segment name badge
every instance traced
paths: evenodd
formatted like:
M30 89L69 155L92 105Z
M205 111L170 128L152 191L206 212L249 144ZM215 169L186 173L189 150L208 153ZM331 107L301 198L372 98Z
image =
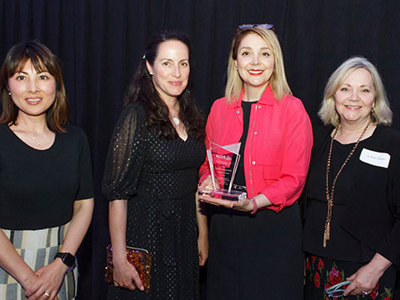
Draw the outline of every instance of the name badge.
M387 153L374 151L363 148L360 155L360 160L368 164L384 168L388 168L391 156Z

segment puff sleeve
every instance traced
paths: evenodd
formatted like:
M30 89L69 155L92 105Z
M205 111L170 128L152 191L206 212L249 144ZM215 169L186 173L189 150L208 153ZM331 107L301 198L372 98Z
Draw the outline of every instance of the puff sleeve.
M137 186L144 160L144 155L146 150L145 133L143 129L145 120L145 112L142 106L138 104L130 104L123 110L115 128L111 140L105 165L102 187L103 193L109 201L116 200L130 200L136 193Z

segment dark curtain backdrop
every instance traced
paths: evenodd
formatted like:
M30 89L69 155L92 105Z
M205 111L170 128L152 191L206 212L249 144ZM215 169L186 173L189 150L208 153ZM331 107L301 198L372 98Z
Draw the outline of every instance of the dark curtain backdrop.
M107 204L100 192L101 180L104 162L110 136L121 109L121 102L136 65L141 58L147 41L152 34L164 29L182 31L191 38L193 49L192 73L193 92L206 115L213 101L223 95L228 57L232 36L239 24L248 23L273 23L283 48L288 79L295 95L302 99L311 119L316 122L316 114L327 78L344 59L356 55L363 55L376 64L383 78L395 116L394 127L399 128L400 111L398 81L400 77L400 46L399 3L395 0L244 0L41 0L0 0L0 60L3 61L5 54L12 45L22 40L37 39L45 44L60 57L64 65L64 78L72 109L71 122L80 126L86 131L91 145L96 187L96 204L92 225L78 254L80 266L80 280L79 299L105 299L106 288L102 278L105 259L105 247L108 242Z

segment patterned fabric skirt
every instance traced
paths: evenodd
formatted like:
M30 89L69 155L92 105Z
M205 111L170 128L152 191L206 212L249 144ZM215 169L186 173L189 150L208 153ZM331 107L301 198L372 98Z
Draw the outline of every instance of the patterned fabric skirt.
M325 289L346 280L346 277L349 277L365 264L345 261L339 261L323 257L308 255L305 262L306 275L305 282L305 300L327 300L331 299L340 300L368 300L372 299L377 300L393 300L396 281L398 274L393 266L388 268L380 279L374 290L367 296L362 297L361 295L341 297L336 297L328 298Z
M69 225L68 223L62 226L38 230L8 230L2 229L13 245L16 250L30 267L35 271L48 264L54 261L54 257L57 253L61 244L62 244ZM26 300L24 290L18 282L4 270L0 266L0 300ZM59 300L68 300L75 299L77 291L78 270L76 265L73 269L67 273L58 294Z

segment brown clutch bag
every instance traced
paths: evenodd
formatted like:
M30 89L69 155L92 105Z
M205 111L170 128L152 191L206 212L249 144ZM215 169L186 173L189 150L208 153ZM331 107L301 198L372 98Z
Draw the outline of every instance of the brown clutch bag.
M128 262L132 264L135 268L138 273L141 280L144 286L146 294L150 288L151 272L150 274L152 259L152 255L146 249L127 246L126 252L127 254L127 258ZM111 245L107 245L107 264L105 268L105 278L106 282L110 284L113 283L113 270L112 253L112 249Z

